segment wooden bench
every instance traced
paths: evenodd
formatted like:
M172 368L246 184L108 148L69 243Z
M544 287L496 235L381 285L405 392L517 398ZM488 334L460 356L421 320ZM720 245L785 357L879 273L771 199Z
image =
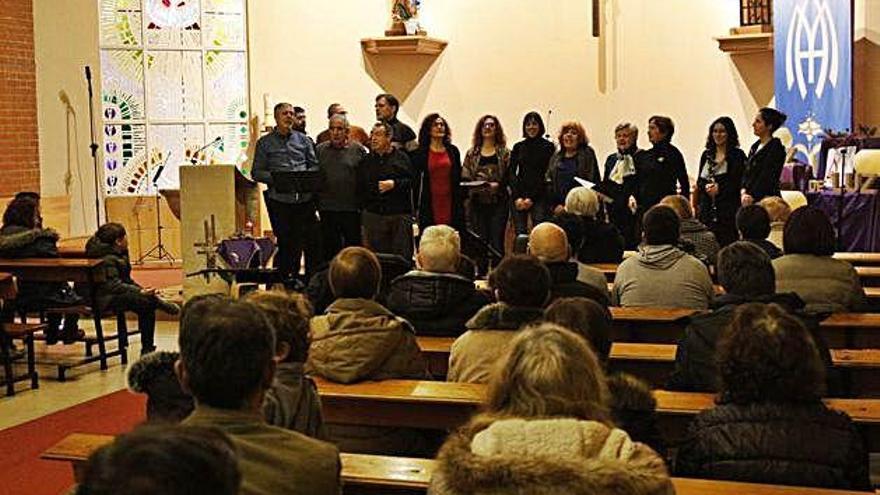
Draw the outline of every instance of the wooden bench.
M342 465L341 477L344 481L344 494L400 494L404 493L423 494L428 489L437 462L432 459L428 459L341 453L340 457ZM673 478L672 481L677 494L682 495L839 495L852 495L870 493L839 490L833 490L695 479ZM88 457L96 450L112 441L113 436L76 433L69 435L42 453L41 458L46 460L68 462L72 465L76 482L82 482Z
M838 252L833 255L833 258L849 262L854 266L880 266L880 253L874 252Z

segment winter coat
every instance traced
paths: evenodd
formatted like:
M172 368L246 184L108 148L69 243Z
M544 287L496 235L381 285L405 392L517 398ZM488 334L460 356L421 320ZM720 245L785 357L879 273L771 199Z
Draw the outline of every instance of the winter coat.
M637 174L638 193L636 197L639 211L643 213L653 206L659 203L665 196L676 194L676 183L682 196L689 197L690 191L689 180L684 159L680 151L668 141L662 141L634 157Z
M633 442L625 432L598 422L565 418L551 419L501 419L490 423L488 418L479 417L448 438L437 456L437 463L428 493L434 495L490 494L495 495L658 495L675 493L662 459L645 444Z
M453 382L484 383L488 381L493 366L503 354L515 333L524 325L543 319L543 308L513 307L503 303L495 303L484 307L466 324L468 331L456 339L451 347L447 380Z
M720 404L714 408L700 413L691 424L687 438L679 449L675 472L681 476L773 484L807 486L853 490L866 490L870 488L868 473L868 457L861 435L852 421L845 413L831 410L819 401L802 403L786 403Z
M779 182L786 158L786 151L779 138L772 138L766 145L759 150L760 141L756 141L751 147L746 162L742 180L742 187L753 199L755 203L768 196L781 196Z
M544 263L551 275L551 297L548 303L560 298L571 297L584 297L593 300L606 308L610 302L607 295L607 290L599 290L593 286L578 280L579 270L578 262L547 262Z
M713 232L710 231L708 227L695 218L691 218L681 220L680 229L680 238L685 241L691 243L694 247L694 256L707 264L714 265L720 246Z
M311 437L324 440L328 438L323 423L320 399L315 385L311 378L305 375L303 371L303 363L293 362L283 362L278 364L276 373L273 383L264 396L263 413L268 424L295 431Z
M657 452L665 452L665 445L658 429L656 409L657 404L650 387L646 382L635 376L625 373L607 373L607 383L611 399L610 406L612 418L617 426L626 432L635 441L643 443L649 446Z
M819 329L819 320L803 312L805 304L795 293L777 293L763 296L748 297L732 294L724 294L716 298L712 305L713 311L692 316L688 320L684 335L677 345L675 368L665 387L672 390L703 392L717 392L719 388L716 354L717 343L725 329L732 320L735 311L741 304L752 303L777 304L799 319L810 332L826 368L826 377L828 393L833 396L842 391L842 380L838 370L834 368L828 348Z
M412 163L416 179L413 192L415 205L418 210L418 220L420 229L423 230L429 226L436 224L432 210L430 173L428 165L428 148L419 148L411 154ZM458 230L464 229L465 219L464 207L465 191L461 186L462 168L460 151L456 146L449 144L447 150L451 162L450 179L450 186L452 190L451 206L452 210L452 227Z
M418 270L414 270L392 281L387 298L387 306L390 311L410 322L418 335L427 335L457 337L465 331L465 324L477 311L491 302L490 296L476 289L472 280L456 274L446 273L435 273Z
M26 227L10 225L0 229L0 257L17 259L22 258L58 258L57 242L60 236L54 230L40 228L30 229ZM50 307L62 307L80 304L84 301L72 291L66 282L33 282L20 279L17 283L17 293L14 305L17 309L34 310Z
M768 239L743 239L754 244L760 248L773 260L780 257L784 254L782 250L776 245Z
M97 289L98 305L102 308L108 307L115 295L132 294L141 294L143 288L131 278L131 266L127 252L120 252L111 244L105 243L93 235L86 243L86 256L90 258L101 258L104 262L103 266L105 277L104 282L99 283ZM87 290L85 286L78 287L80 293L84 294Z
M306 371L338 383L352 383L365 380L379 380L393 378L403 378L422 379L427 377L426 364L419 349L412 326L404 319L397 317L377 302L365 299L338 299L327 308L326 314L313 317L310 323L311 344Z
M787 254L772 261L776 277L777 292L796 292L806 304L806 311L818 313L827 312L857 312L862 310L866 304L866 296L858 275L850 263L827 256L819 256L804 254Z
M624 238L615 225L587 217L582 217L583 225L583 240L577 255L578 261L585 263L620 263L623 259L624 246L625 242Z
M616 272L612 294L613 302L621 306L707 309L714 296L714 287L706 266L694 257L672 245L640 246L638 256L627 258L620 264Z
M132 392L147 394L146 415L147 421L151 423L163 423L176 424L186 418L194 409L194 400L191 395L183 390L174 371L174 366L179 357L178 352L157 351L145 355L131 365L127 372L127 381L128 387Z
M593 183L599 183L602 177L599 170L597 158L594 149L588 145L586 145L577 149L576 159L577 165L575 176ZM551 157L546 174L546 180L549 184L549 211L553 212L554 207L560 204L564 204L565 197L559 197L560 187L558 174L560 164L565 157L565 150L559 150Z

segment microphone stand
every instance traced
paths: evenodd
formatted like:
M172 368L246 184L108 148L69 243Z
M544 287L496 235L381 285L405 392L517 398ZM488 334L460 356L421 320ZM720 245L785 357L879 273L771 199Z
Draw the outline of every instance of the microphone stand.
M91 155L93 162L94 177L95 199L96 228L101 225L100 204L100 199L101 195L99 189L99 168L97 158L98 145L96 142L94 121L93 96L93 90L90 66L85 65L85 74L87 83L88 93L89 122L90 126L90 138L91 142L89 146Z
M213 140L193 152L190 161L192 165L197 165L198 161L198 155L203 151L221 142L223 137L218 136Z
M161 203L161 195L158 188L158 181L171 155L170 151L163 163L156 168L156 171L152 178L152 182L155 194L156 225L157 231L157 244L141 255L135 264L142 264L148 259L152 259L158 261L166 260L173 264L175 260L174 256L165 248L163 241L162 232L165 228L162 226L160 209Z

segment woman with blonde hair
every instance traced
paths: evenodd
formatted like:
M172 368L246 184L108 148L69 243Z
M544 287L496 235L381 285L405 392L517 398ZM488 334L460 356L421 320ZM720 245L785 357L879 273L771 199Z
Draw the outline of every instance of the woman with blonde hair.
M570 190L580 185L575 178L583 179L597 184L601 179L596 154L589 144L589 139L584 128L578 121L564 122L559 132L558 137L560 148L550 160L547 171L547 181L550 185L549 197L550 211L555 214L563 212L566 198Z
M600 206L599 197L597 193L591 189L580 186L570 190L565 200L565 212L577 215L581 219L583 226L583 236L581 246L575 254L580 263L618 263L622 261L625 242L624 237L614 225L606 221Z
M440 451L429 494L450 495L470 493L519 494L559 493L574 494L664 494L674 493L663 460L646 445L632 441L624 431L614 428L609 413L609 397L604 374L597 358L582 338L554 324L542 324L520 331L494 370L483 412L447 439Z

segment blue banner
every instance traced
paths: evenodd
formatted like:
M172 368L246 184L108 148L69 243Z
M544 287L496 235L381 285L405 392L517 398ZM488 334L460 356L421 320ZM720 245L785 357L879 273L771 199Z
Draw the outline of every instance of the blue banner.
M837 131L851 130L852 126L852 8L850 0L775 0L773 5L774 31L775 86L776 108L788 115L786 125L792 136L797 159L810 164L817 170L820 146L826 129Z

